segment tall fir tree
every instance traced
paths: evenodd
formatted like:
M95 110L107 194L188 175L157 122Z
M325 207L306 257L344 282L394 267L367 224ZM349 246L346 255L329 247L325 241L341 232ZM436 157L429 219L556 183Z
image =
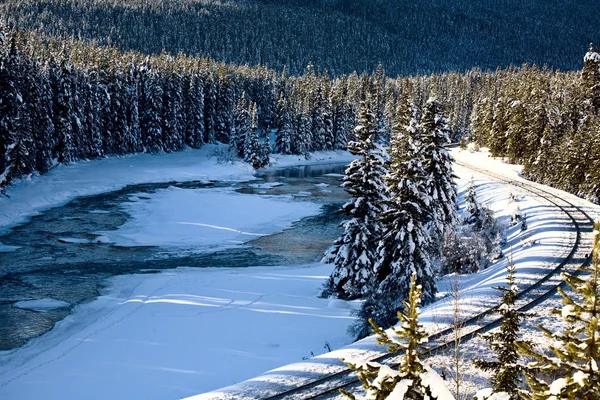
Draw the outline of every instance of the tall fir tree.
M453 159L445 145L449 143L449 134L450 130L443 113L443 105L435 98L430 98L424 106L421 122L422 132L422 149L423 165L426 175L426 182L431 200L430 208L432 212L432 220L433 228L431 232L435 243L434 248L440 248L445 235L453 231L458 220L457 209L457 195L455 177L452 166Z
M284 154L292 154L292 141L294 133L293 128L292 119L290 113L290 106L289 104L282 95L278 101L277 118L277 125L275 149L275 153Z
M368 104L363 102L361 109L359 123L355 130L356 140L349 143L348 148L351 154L360 157L352 162L345 171L344 182L341 186L353 197L341 208L350 219L340 225L345 229L343 233L328 250L323 258L323 262L330 262L335 264L335 268L325 288L325 295L335 294L342 299L354 299L366 295L373 283L375 277L374 266L377 256L377 246L381 231L378 219L382 209L383 194L385 190L382 178L385 172L381 155L375 143L377 133L375 116L371 111Z
M3 188L12 179L13 175L12 171L16 168L16 159L11 155L14 151L19 139L21 110L23 105L23 99L19 89L18 63L18 50L15 45L15 41L14 36L8 38L0 23L0 187Z
M474 360L474 365L481 370L492 373L491 381L492 391L497 394L505 393L513 400L519 400L519 385L523 371L522 365L518 364L520 357L516 343L520 335L520 324L527 316L523 313L518 311L515 306L518 294L518 288L515 281L516 268L512 260L507 267L507 287L497 287L502 294L501 304L496 312L501 316L500 328L482 336L488 344L490 349L495 353L495 361L479 359Z
M584 91L584 100L589 101L596 113L600 110L600 54L594 50L593 46L590 42L589 50L584 57L584 65L581 74L581 81Z
M245 137L244 144L244 160L253 166L256 170L262 166L263 160L261 157L261 151L259 137L258 119L257 112L257 105L253 101L250 105L250 128Z
M377 276L375 285L358 312L359 319L352 329L359 338L368 334L368 326L365 322L371 317L378 326L392 325L395 321L396 312L409 290L409 278L414 272L417 277L417 282L423 289L425 303L431 302L435 298L436 290L434 274L429 253L431 246L431 237L425 226L431 219L431 200L426 183L426 174L422 165L419 144L420 129L415 114L408 125L395 124L394 140L395 146L403 146L402 150L396 149L389 150L392 155L385 181L389 198L384 201L384 209L380 219L383 231L378 245L375 270Z

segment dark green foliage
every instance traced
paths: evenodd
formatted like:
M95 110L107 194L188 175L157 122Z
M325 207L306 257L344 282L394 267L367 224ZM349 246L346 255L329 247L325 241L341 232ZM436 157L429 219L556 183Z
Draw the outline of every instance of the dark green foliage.
M414 273L411 277L407 299L402 302L404 310L396 312L400 324L391 328L396 337L390 338L386 331L377 325L373 320L369 321L380 345L386 345L388 353L401 353L402 357L397 370L392 369L376 362L348 362L348 366L357 372L369 399L383 400L389 397L400 382L406 386L405 399L420 400L425 398L436 399L432 392L433 387L429 386L431 379L423 380L424 374L436 374L421 362L420 356L425 349L423 345L427 338L428 334L418 320L422 294L421 286L417 284L417 277ZM441 386L436 385L433 393L440 394L446 398L453 398L449 393L443 393L445 389L442 382ZM344 390L339 391L352 400L357 399L354 395Z
M354 155L360 157L349 165L345 172L343 188L353 197L341 208L350 219L342 223L344 232L326 252L322 262L330 262L336 265L324 291L325 296L334 294L343 299L353 299L364 296L376 285L375 266L378 242L381 232L381 228L378 219L382 211L382 201L385 195L385 189L382 180L384 174L383 161L375 142L378 132L375 115L367 103L363 103L361 107L359 123L355 130L356 140L348 143L348 149Z
M124 0L116 1L94 0L4 0L0 6L0 13L7 22L26 29L38 29L49 34L81 38L149 54L159 54L164 50L173 55L182 52L210 57L216 60L241 65L265 65L294 74L303 73L307 60L311 60L317 68L326 69L336 75L375 70L380 62L389 75L409 74L464 70L477 66L486 69L519 65L526 62L551 65L562 70L577 68L580 51L592 40L597 40L598 15L592 12L598 3L591 0L560 2L534 0L525 4L517 0L499 2L495 0L465 1L434 0L417 2L374 0L277 0Z
M474 360L474 365L484 371L492 372L491 382L494 393L506 392L514 400L519 399L518 390L523 368L518 362L520 357L515 343L519 338L520 324L527 317L523 313L518 311L515 307L518 291L515 280L515 266L512 262L508 264L507 287L498 287L502 294L501 304L497 312L502 318L499 330L482 335L495 355L496 360L492 361L480 359Z

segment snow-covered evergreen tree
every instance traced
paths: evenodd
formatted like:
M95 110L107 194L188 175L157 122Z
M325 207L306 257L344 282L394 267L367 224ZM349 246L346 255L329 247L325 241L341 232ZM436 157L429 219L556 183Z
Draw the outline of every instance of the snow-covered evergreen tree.
M187 114L186 120L187 124L186 133L186 144L193 148L198 148L203 144L204 136L204 83L199 75L196 73L189 77L186 83L186 99L185 103Z
M327 251L322 262L334 263L335 267L324 291L325 295L336 294L339 298L350 299L361 297L367 294L374 279L374 266L377 256L376 252L380 233L380 227L378 219L382 209L381 201L385 191L382 178L385 173L381 156L375 143L377 133L375 117L367 104L363 102L360 114L359 125L355 128L356 141L349 142L348 147L351 154L360 157L352 162L345 171L344 182L341 186L353 197L341 208L350 219L342 223L344 232Z
M396 311L409 293L409 277L416 272L417 282L423 289L424 302L428 303L434 299L436 292L435 280L429 253L431 238L425 226L431 219L431 200L426 184L426 175L421 162L420 151L417 147L419 134L419 127L414 115L407 127L397 122L393 133L394 137L390 151L389 171L385 178L389 198L384 202L385 208L380 219L383 231L378 247L375 268L378 284L371 292L358 313L359 319L352 329L360 337L367 333L367 319L372 318L377 325L384 326L394 324Z
M20 111L22 107L23 98L19 90L19 80L17 66L18 50L14 45L14 38L10 37L10 45L1 24L0 25L0 188L3 188L11 179L14 175L12 171L16 169L17 161L14 156L19 142L20 122Z
M146 152L155 153L160 151L164 148L161 119L162 121L163 104L162 100L163 96L163 90L158 81L159 74L147 64L143 72L145 76L143 88L144 90L143 96L144 104L141 116L141 130L143 142Z
M474 365L484 371L492 373L491 381L493 394L506 393L511 400L519 400L518 387L523 369L518 363L520 357L516 343L519 338L520 324L527 317L523 313L518 311L515 306L518 293L518 288L515 281L515 266L511 261L507 267L507 287L498 287L502 294L502 300L497 312L502 318L499 329L483 335L483 339L487 342L490 348L495 354L495 361L479 359L474 360Z
M454 230L458 218L456 210L457 206L456 177L453 172L452 165L453 158L444 146L449 143L449 135L450 129L444 117L442 104L434 98L430 98L424 106L421 122L422 132L422 149L423 165L426 175L426 182L431 199L432 221L432 235L438 249L443 241L445 234Z
M600 54L594 50L593 46L590 42L589 50L584 57L584 65L581 74L581 81L585 91L585 99L589 101L596 112L600 109Z
M237 156L244 158L246 140L250 134L251 118L245 94L244 94L240 100L235 104L233 112L234 119L232 133L229 139L229 143L230 147Z
M403 301L403 310L397 313L400 324L391 328L395 337L391 338L386 331L370 320L373 329L377 337L377 342L382 345L386 345L389 353L401 353L402 357L397 370L376 362L368 361L348 361L349 367L357 372L359 378L367 392L366 398L375 400L392 399L403 399L420 400L427 399L452 400L452 396L441 377L426 364L421 361L420 357L424 350L423 344L427 341L428 334L418 320L423 293L421 286L417 284L418 278L415 272L410 279L407 300ZM341 389L342 394L353 400L357 399L354 395Z
M600 399L600 239L600 219L594 225L594 241L592 266L581 266L579 276L563 273L562 276L573 293L568 293L559 286L558 290L563 298L563 308L551 311L569 325L563 332L553 332L546 328L539 326L547 339L552 356L537 351L527 342L517 342L521 354L536 359L527 366L532 369L525 372L529 389L520 393L525 400L566 399L571 400L595 400ZM551 382L547 382L534 373L533 370L550 373L556 378Z
M468 235L472 234L478 236L482 241L486 249L486 256L491 259L501 258L503 256L501 248L504 241L504 231L502 226L495 220L493 211L486 206L478 201L474 183L472 180L467 187L467 193L465 196L465 209L462 216L462 234Z
M290 113L289 105L282 95L278 101L277 114L277 123L278 127L276 132L275 149L275 153L284 154L292 154L292 139L294 134L292 120Z
M244 160L253 166L253 168L257 169L261 167L263 161L261 155L261 150L259 138L257 115L257 105L253 102L250 106L250 120L251 122L250 129L245 137L244 146Z

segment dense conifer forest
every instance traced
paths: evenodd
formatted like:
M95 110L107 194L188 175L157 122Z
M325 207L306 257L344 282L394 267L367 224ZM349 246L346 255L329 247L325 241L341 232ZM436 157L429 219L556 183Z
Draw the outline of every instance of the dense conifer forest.
M448 123L451 142L474 140L490 148L493 155L525 165L524 173L528 178L555 186L598 202L600 198L600 175L594 165L600 151L598 111L600 107L600 56L590 47L581 71L563 72L526 65L486 73L476 68L466 72L389 78L380 64L372 74L354 73L333 78L309 64L304 74L292 76L268 68L228 65L205 58L164 54L151 56L73 40L59 40L42 34L3 28L0 46L1 106L0 115L0 186L4 186L13 179L34 172L44 173L56 163L139 152L177 151L185 146L196 147L217 141L231 144L233 152L258 167L266 164L268 153L307 154L311 151L345 148L358 121L361 102L368 101L375 115L379 142L389 142L398 103L409 99L419 110L432 95L441 102ZM277 133L275 143L268 142L271 129Z
M389 389L406 376L411 377L415 399L431 390L422 380L427 372L418 360L418 348L425 336L417 321L419 306L437 299L436 275L472 273L486 267L488 261L502 257L503 233L490 208L479 202L473 182L467 188L464 211L458 216L456 184L448 144L487 146L492 156L523 167L523 176L600 203L600 55L588 41L596 36L592 1L563 3L535 0L527 2L488 0L478 2L430 0L418 2L396 2L348 0L41 0L8 0L0 4L0 194L14 181L32 174L43 174L60 164L125 154L173 152L217 142L228 145L228 151L219 155L227 161L240 159L257 169L268 166L272 152L310 157L314 151L347 150L357 158L347 167L343 187L351 197L342 208L346 216L342 234L328 250L322 261L335 264L321 294L345 300L363 299L351 332L360 339L374 330L391 350L401 350L380 327L404 322L395 334L408 341L405 361L390 387L369 386L377 366L351 366L374 395ZM494 373L494 390L512 398L543 399L550 388L526 369L501 367L516 364L521 354L536 359L542 370L555 373L560 370L584 371L589 384L597 388L597 368L586 368L599 349L590 333L592 354L556 352L561 360L559 365L524 342L515 343L523 315L515 311L514 264L509 267L509 288L503 290L501 314L506 322L499 334L486 336L499 361L478 360L481 368ZM561 291L569 308L558 313L566 320L589 325L587 332L597 331L600 225L596 225L593 265L586 269L593 282L567 275L566 282L584 299L581 305ZM530 392L518 393L514 382L523 371L528 378ZM582 341L567 331L560 339L581 349ZM519 217L522 231L527 229L526 217Z
M7 0L0 3L0 12L6 22L25 29L35 29L51 35L81 38L149 54L160 54L163 50L173 55L181 52L236 64L267 65L280 71L285 67L291 74L302 74L309 62L336 75L375 70L381 62L390 76L472 69L476 67L487 69L520 65L526 62L569 70L578 68L581 50L590 41L598 40L596 2L589 0L566 2L539 0L520 1L514 0L453 1L443 0L410 1L312 0Z

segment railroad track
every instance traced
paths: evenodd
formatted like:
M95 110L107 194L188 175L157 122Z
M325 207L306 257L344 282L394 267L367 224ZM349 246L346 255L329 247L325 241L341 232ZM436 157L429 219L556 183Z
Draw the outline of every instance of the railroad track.
M581 265L587 265L591 260L591 248L586 250L585 245L582 240L582 232L591 231L594 220L580 207L550 192L532 184L513 180L498 174L457 161L456 164L488 176L497 181L501 181L522 189L544 199L564 212L572 222L576 232L574 243L569 253L558 265L551 269L537 281L519 292L516 305L520 311L527 311L541 303L555 293L558 287L565 284L560 277L560 272L567 272L576 273ZM352 370L345 368L339 371L280 393L263 398L264 400L303 399L322 399L335 397L339 396L339 389L349 389L360 385L356 375ZM472 317L462 322L460 341L467 341L498 326L501 320L495 312L499 306L497 305L483 311ZM450 341L448 337L453 334L453 328L446 328L429 336L430 349L423 356L433 355L454 346L454 336ZM370 360L396 368L401 356L394 354L385 354Z

